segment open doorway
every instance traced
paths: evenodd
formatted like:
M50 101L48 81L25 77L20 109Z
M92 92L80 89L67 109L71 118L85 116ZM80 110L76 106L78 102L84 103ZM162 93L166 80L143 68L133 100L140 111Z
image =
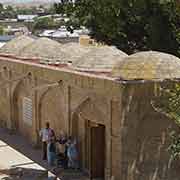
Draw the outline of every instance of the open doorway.
M71 133L72 136L77 137L78 142L79 156L80 166L85 173L89 176L89 178L94 180L96 179L100 180L104 180L105 174L105 154L106 150L105 137L105 133L106 129L104 125L97 122L103 122L103 117L92 102L88 99L87 99L79 106L72 116ZM98 115L98 120L97 117L97 113ZM90 109L93 108L92 110Z
M86 143L85 141L87 159L86 164L86 168L88 169L89 175L91 179L96 179L96 178L104 180L105 168L105 126L100 124L95 124L88 121L86 131Z

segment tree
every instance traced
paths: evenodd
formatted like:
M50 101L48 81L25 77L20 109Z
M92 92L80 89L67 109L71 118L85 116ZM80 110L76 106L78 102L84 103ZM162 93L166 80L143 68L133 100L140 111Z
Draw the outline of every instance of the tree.
M56 23L52 17L41 17L39 18L35 18L35 20L33 26L34 31L37 30L50 29L54 29L59 28L61 24L60 25L57 21Z
M168 1L165 3L157 3L152 5L152 9L151 13L152 15L150 19L149 18L148 29L148 47L149 47L154 50L165 51L163 52L171 53L175 55L180 57L180 35L180 20L180 7L178 7L178 4L174 1Z
M37 14L37 8L35 7L27 7L29 8L23 7L25 8L17 8L16 13L17 14L30 15Z
M0 27L0 35L3 35L4 33L4 29L1 25Z
M6 18L12 19L10 18L16 18L16 13L13 7L9 5L5 8L4 7L3 13L3 17Z
M3 4L1 2L0 5L0 12L4 10Z
M43 17L45 18L39 18L35 19L34 26L35 29L46 29L48 27L52 26L53 22L53 19L48 17Z
M156 111L165 115L175 122L179 127L180 125L180 84L175 83L164 86L158 86L156 89L156 95L154 99L152 101L152 105L153 107ZM171 158L174 159L179 159L180 157L180 134L179 134L174 131L173 130L170 134L171 139L171 143L168 149L171 155Z
M56 13L64 15L62 14L66 14L69 15L73 13L74 9L74 7L73 9L74 5L73 1L69 0L60 0L60 3L56 3L54 4L54 8L56 12Z
M180 57L180 25L179 21L180 17L180 8L179 4L177 0L102 0L104 1L96 0L76 0L75 4L67 0L55 5L57 12L63 12L69 15L73 23L73 19L77 21L78 18L79 22L79 25L84 25L91 30L91 36L100 41L115 45L122 50L130 54L136 51L145 50L156 50L174 54Z

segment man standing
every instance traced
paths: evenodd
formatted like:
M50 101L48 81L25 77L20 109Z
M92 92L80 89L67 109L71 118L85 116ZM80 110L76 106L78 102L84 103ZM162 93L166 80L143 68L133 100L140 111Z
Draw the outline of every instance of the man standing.
M49 122L46 122L46 127L42 129L41 130L39 134L42 140L42 146L43 156L43 160L47 160L47 144L53 131L50 127L50 126Z

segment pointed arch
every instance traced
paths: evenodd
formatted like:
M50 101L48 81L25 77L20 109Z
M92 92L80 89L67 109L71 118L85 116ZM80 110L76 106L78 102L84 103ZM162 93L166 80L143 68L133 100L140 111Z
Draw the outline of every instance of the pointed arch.
M12 119L11 117L12 121L12 128L15 130L19 130L19 114L18 105L18 101L19 91L23 85L23 80L22 80L18 82L14 87L12 95Z
M76 108L72 113L72 117L71 118L72 120L70 126L70 131L71 135L76 136L77 136L78 132L78 127L79 129L78 124L78 118L79 118L78 116L81 111L81 110L83 107L84 106L88 103L90 102L90 97L85 97Z
M50 121L50 123L55 131L56 133L57 129L61 129L60 125L65 123L64 118L63 110L62 110L64 102L64 93L62 88L62 84L61 86L51 87L47 88L40 96L38 100L37 111L37 122L38 120L37 127L38 132L42 127L44 122L46 121ZM54 124L54 128L53 126Z
M23 116L23 101L25 97L28 98L32 99L31 96L31 92L29 86L30 84L25 81L23 80L25 79L20 79L14 86L13 84L12 95L12 102L11 106L12 112L11 116L12 122L12 128L17 131L19 132L28 139L31 140L32 140L32 125L30 125L26 122L24 121Z

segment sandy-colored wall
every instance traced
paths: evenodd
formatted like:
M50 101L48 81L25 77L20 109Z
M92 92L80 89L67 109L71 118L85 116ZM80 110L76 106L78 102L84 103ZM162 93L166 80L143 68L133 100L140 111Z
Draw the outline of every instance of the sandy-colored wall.
M86 153L84 146L86 128L86 120L100 124L105 125L105 179L108 180L114 175L115 180L158 180L167 179L175 180L179 178L178 170L175 168L173 163L171 167L168 166L169 160L169 156L167 149L169 142L169 130L177 128L174 123L164 116L154 111L151 105L151 100L153 97L154 88L154 83L136 84L124 84L114 81L110 78L106 78L98 76L85 74L63 69L58 69L53 67L28 63L16 60L12 60L5 58L0 58L0 71L7 67L9 76L0 77L1 82L5 77L10 80L15 80L7 84L6 91L0 86L0 94L2 97L0 100L0 121L5 120L8 128L17 130L29 139L34 143L38 143L38 132L44 125L45 121L50 121L51 126L58 135L62 129L69 134L73 133L77 135L80 148L82 163L83 168L87 160ZM32 126L30 127L23 122L22 113L22 99L25 97L31 98L33 104L32 113ZM61 80L60 86L41 88L45 85L54 83ZM31 76L21 79L31 71Z
M111 159L112 175L117 179L122 176L121 172L122 166L121 168L122 158L122 148L121 129L121 121L120 117L122 116L122 108L123 108L121 104L122 98L122 96L119 100L121 101L112 101L111 104L111 115L112 123L111 121L112 127L111 125L112 129L111 131L112 135L111 152L112 150Z
M8 118L9 111L8 96L8 88L7 84L3 84L4 80L5 82L8 76L8 73L6 72L1 72L0 75L0 99L1 99L0 103L0 107L4 107L2 108L0 108L0 124L2 127L7 126L7 122L6 121Z
M28 98L31 99L31 91L29 91L31 84L26 78L25 80L21 80L16 87L13 94L13 105L14 113L12 117L15 122L14 125L15 125L14 129L18 129L20 133L24 136L29 140L31 140L31 138L32 126L26 123L23 118L23 100L24 98ZM20 76L19 74L18 78Z
M65 131L67 130L67 126L64 115L65 109L64 105L65 103L63 93L61 89L61 87L54 87L46 92L43 96L40 103L40 115L41 127L45 127L45 124L47 121L50 122L51 127L53 128L56 134L56 135L60 134L60 131L65 130Z
M110 130L109 124L110 120L109 108L110 108L109 104L109 100L108 97L104 96L93 91L81 89L76 87L77 88L72 87L70 93L71 100L70 104L71 112L71 124L72 134L76 137L77 137L79 145L79 149L81 152L81 167L85 168L88 160L88 153L90 153L86 150L85 139L87 135L87 129L86 125L88 121L92 123L95 123L100 124L105 126L106 136ZM105 158L107 161L108 157L108 154L105 154ZM107 147L101 147L104 148L109 148ZM94 146L96 145L91 145Z
M148 83L144 84L137 84L127 85L124 90L123 101L122 99L123 109L121 121L121 143L122 149L121 156L122 154L121 164L122 168L121 169L121 180L160 180L165 179L178 180L180 173L178 170L180 163L174 162L170 163L170 155L167 150L170 143L170 137L169 135L172 130L178 130L178 128L173 121L169 119L165 116L161 114L154 111L151 104L154 94L154 83Z
M81 73L75 73L72 71L51 67L29 63L22 63L22 61L6 59L1 58L0 63L0 69L6 66L11 76L9 77L10 83L6 86L9 93L5 98L0 100L0 106L3 110L1 112L6 111L7 117L4 118L11 129L19 132L33 143L38 143L38 132L44 125L46 121L50 122L51 126L55 131L58 136L61 130L71 134L73 127L72 127L75 115L79 116L79 114L93 122L105 125L106 129L105 134L105 138L107 142L105 147L106 151L105 156L106 161L105 166L105 172L106 180L112 176L111 169L111 100L119 101L122 87L119 83L114 82L110 79ZM32 113L32 127L23 122L23 110L22 101L25 96L31 99L33 104ZM83 153L84 147L83 145L85 128L85 121L82 117L75 125L79 132L79 143L83 146L81 150L82 155L81 156L85 158L85 154ZM61 80L62 80L59 86L53 87L42 87L45 85L54 83ZM2 103L7 102L8 108ZM32 76L25 77L30 72ZM4 113L0 113L1 117Z

